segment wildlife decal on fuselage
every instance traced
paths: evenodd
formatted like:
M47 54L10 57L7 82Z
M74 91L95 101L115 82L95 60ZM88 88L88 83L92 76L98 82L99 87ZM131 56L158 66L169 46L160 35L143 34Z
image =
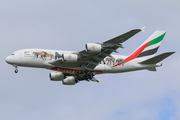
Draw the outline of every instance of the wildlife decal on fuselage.
M120 65L124 66L124 59L122 58L117 58L117 59L114 57L106 57L105 59L100 62L100 64L113 65L118 64L122 64Z
M53 52L41 51L35 51L37 52L31 51L25 51L24 54L25 57L29 57L27 56L32 57L33 55L33 59L39 59L51 61L52 60L62 60L62 54L64 53L54 52L54 55ZM98 64L104 64L112 66L116 64L122 64L120 65L124 66L124 59L122 58L116 58L112 56L113 57L107 57ZM72 57L70 56L69 56L67 57Z
M54 54L49 52L49 53L45 51L37 51L39 52L35 51L25 51L24 54L25 57L33 57L33 59L38 59L47 60L51 61L52 60L62 59L62 54L58 53L59 52L54 52Z

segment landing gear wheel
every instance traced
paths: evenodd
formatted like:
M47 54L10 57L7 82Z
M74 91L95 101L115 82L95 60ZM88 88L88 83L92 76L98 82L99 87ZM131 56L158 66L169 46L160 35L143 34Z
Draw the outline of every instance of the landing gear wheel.
M95 73L92 73L92 76L95 76Z
M77 79L75 79L75 82L78 83L80 81Z
M17 65L13 65L15 68L15 73L18 73L18 68L17 70L18 66Z
M18 73L18 70L16 68L15 73Z
M87 79L92 79L94 77L91 75L87 75Z
M81 74L84 74L86 72L83 70L82 69Z
M85 74L88 74L89 72L89 70L85 69Z

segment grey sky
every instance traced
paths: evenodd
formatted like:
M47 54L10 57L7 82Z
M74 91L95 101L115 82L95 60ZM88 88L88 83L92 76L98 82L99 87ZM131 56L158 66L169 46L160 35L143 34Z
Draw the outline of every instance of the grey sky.
M30 120L34 119L53 120L105 120L127 120L131 119L136 120L175 120L180 119L180 83L179 78L180 58L179 35L180 17L179 12L180 0L135 0L131 1L113 0L84 0L69 1L61 0L0 0L0 38L1 42L0 46L1 50L0 65L2 67L0 85L0 119L9 120ZM43 48L63 50L73 50L80 51L84 49L86 43L93 42L102 42L117 36L132 29L144 27L146 26L145 32L141 32L123 44L126 49L118 49L119 54L126 55L130 54L156 30L166 30L167 33L159 49L158 54L169 51L176 51L176 53L163 61L163 66L158 68L156 72L151 72L146 70L119 74L108 74L95 76L99 79L102 79L100 84L91 82L81 82L74 86L65 86L60 82L51 82L48 75L51 71L43 69L27 68L19 67L19 73L15 75L13 67L5 63L5 59L8 55L17 50L27 48Z

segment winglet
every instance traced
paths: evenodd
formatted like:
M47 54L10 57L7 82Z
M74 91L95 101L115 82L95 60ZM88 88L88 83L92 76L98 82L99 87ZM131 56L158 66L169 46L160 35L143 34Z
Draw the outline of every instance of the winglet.
M145 27L139 28L141 29L141 31L145 32Z

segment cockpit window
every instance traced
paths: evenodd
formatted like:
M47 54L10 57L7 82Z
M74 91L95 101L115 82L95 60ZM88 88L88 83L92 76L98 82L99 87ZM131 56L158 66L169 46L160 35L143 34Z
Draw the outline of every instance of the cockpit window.
M14 53L10 55L16 55Z

